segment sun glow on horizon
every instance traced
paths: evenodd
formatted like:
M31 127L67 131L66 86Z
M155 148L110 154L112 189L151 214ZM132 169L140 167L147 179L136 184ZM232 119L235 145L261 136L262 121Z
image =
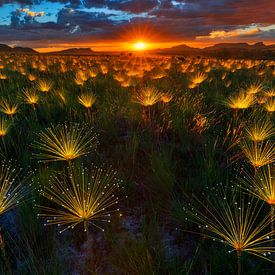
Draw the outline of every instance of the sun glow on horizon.
M138 41L133 44L133 48L137 51L142 51L147 49L148 48L148 44L146 42L142 41Z
M170 48L176 46L183 44L191 47L204 49L203 48L215 45L216 43L207 41L203 42L197 41L186 41L164 42L144 42L144 40L136 40L136 42L121 41L117 41L105 43L101 42L102 43L94 43L86 42L77 44L71 43L73 44L56 44L44 45L40 47L38 46L34 46L27 44L28 45L12 44L7 44L12 47L19 46L31 47L32 48L40 53L45 53L65 50L73 48L91 48L94 52L98 53L103 52L121 52L126 51L124 52L132 51L141 52L150 50ZM275 44L271 41L264 41L265 45L272 45ZM250 46L258 41L247 42Z

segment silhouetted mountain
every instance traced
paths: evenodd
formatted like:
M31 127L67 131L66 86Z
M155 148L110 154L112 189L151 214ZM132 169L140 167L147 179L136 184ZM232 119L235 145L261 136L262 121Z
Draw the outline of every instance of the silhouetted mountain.
M50 52L46 54L53 55L92 55L94 52L89 48L72 48L68 49L60 51Z
M167 55L168 54L176 55L193 56L199 56L221 58L251 58L258 59L256 58L271 59L275 59L275 45L271 45L267 46L263 42L259 42L252 45L245 43L221 43L208 47L201 49L189 47L185 44L174 47L162 49L153 50L152 52L154 53Z
M31 48L23 47L17 47L13 48L13 51L17 53L38 53L38 52Z
M0 44L0 52L8 52L12 51L12 48L4 44Z
M270 59L274 59L275 57L275 45L266 46L263 42L259 42L258 43L250 45L246 43L224 43L213 45L215 46L205 48L201 50L202 54L202 55L218 57L219 58L251 58L255 59L259 58Z
M192 53L196 53L199 49L197 48L193 48L184 44L182 44L169 48L159 49L151 50L150 52L154 53L167 54L181 54L188 53L188 54Z
M31 48L23 47L9 47L9 46L4 44L0 44L0 53L21 53L30 54L39 53L37 52Z
M226 49L239 49L248 50L252 45L250 46L249 44L245 43L220 43L203 49L201 50L206 51L217 50Z

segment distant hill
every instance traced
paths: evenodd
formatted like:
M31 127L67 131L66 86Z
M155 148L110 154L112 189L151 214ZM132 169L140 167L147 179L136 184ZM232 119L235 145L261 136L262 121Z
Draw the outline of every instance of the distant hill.
M94 54L94 50L93 52L90 48L71 48L69 49L68 49L60 51L51 52L45 53L48 55L92 55Z
M172 55L195 56L199 56L221 58L251 58L258 59L256 58L271 59L275 59L275 45L266 45L262 42L258 42L258 43L250 45L246 43L221 43L208 47L202 49L190 47L184 44L169 48L153 50L150 52L165 55Z
M175 53L190 52L195 52L199 50L198 48L193 48L188 46L184 44L180 44L182 45L178 45L170 48L158 49L152 50L152 52L169 53L169 54L173 53L177 54Z
M3 52L8 52L12 51L12 48L4 44L0 44L0 51Z
M249 58L256 59L260 58L265 59L275 59L275 45L270 45L268 46L261 42L258 43L250 45L246 43L224 43L213 45L215 46L205 48L201 50L202 54L203 55L208 56L212 56L220 58L225 58L223 57L230 58Z
M38 52L32 49L33 48L21 47L9 47L9 46L4 44L0 44L0 53L18 53L31 54L38 53Z
M152 54L169 55L178 55L186 57L191 56L195 56L221 58L263 59L271 59L275 60L275 44L271 45L265 45L262 41L251 45L246 43L221 43L208 47L202 49L190 47L184 44L178 45L170 48L158 49L147 51ZM46 53L46 55L106 55L106 52L95 52L89 48L72 48L70 49ZM38 52L30 48L18 47L10 47L4 44L0 44L0 53L13 53L34 54L39 54Z
M192 56L196 56L199 54L199 50L201 49L190 47L184 44L182 44L170 48L158 49L150 50L149 52L152 54L169 55L177 55Z
M250 45L246 43L221 43L208 47L205 48L202 50L207 51L212 50L229 49L242 49L247 50L254 46L255 45ZM260 47L265 46L262 42L258 43L257 42L257 46L259 44Z

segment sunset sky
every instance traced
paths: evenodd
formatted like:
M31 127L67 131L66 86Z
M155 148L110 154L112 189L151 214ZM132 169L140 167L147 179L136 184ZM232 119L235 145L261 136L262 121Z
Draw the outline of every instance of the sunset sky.
M34 48L40 51L60 50L71 47L89 47L96 51L112 51L129 50L134 42L141 41L147 42L150 48L162 48L184 43L191 46L202 47L223 42L245 42L252 43L262 41L268 44L275 43L275 0L269 0L146 0L24 0L20 1L0 0L0 42L13 46L25 46Z

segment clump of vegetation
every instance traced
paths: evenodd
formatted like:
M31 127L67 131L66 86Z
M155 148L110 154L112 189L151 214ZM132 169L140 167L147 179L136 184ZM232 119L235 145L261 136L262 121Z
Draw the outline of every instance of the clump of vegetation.
M274 117L274 61L250 60L163 57L95 56L67 56L33 55L29 58L24 55L1 54L0 59L0 159L0 273L7 274L186 274L227 273L272 274L274 251L275 184L274 179Z

